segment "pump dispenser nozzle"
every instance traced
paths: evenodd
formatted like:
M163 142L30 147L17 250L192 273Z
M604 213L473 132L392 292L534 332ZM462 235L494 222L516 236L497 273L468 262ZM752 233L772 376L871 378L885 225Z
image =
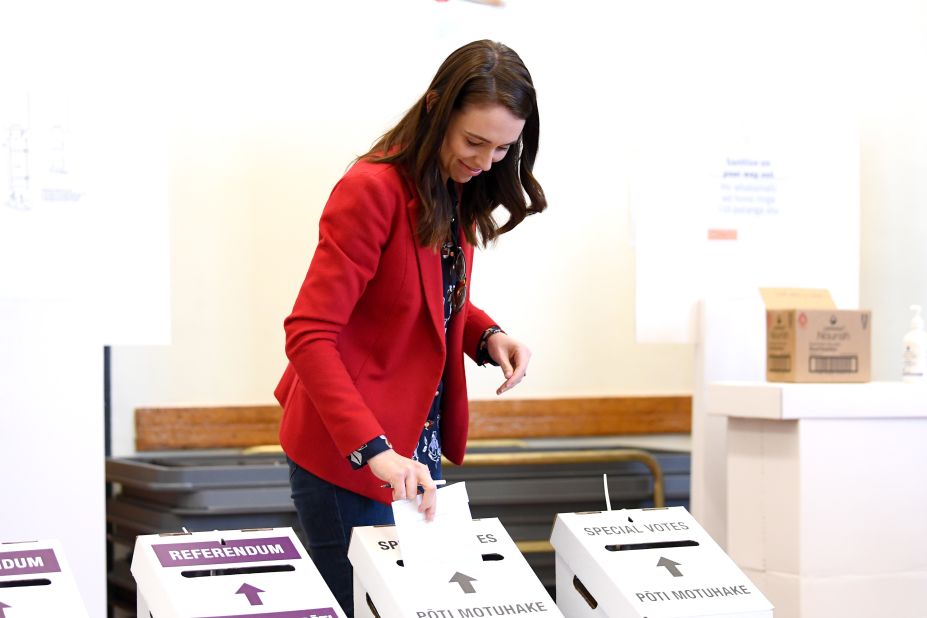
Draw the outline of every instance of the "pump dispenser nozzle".
M911 305L910 309L915 312L911 322L911 329L904 337L903 369L902 376L904 382L922 382L927 381L927 334L924 330L924 321L921 315L921 305Z
M913 330L924 330L924 321L921 315L922 306L914 304L910 306L910 310L915 312L910 325Z

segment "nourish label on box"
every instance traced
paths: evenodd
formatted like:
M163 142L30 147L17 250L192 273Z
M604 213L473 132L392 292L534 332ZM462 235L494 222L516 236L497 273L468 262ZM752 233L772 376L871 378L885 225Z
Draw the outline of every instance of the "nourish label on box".
M767 308L766 316L767 330L766 379L772 382L868 382L870 378L871 312L859 310L837 310L827 290L775 289L762 289L761 293Z

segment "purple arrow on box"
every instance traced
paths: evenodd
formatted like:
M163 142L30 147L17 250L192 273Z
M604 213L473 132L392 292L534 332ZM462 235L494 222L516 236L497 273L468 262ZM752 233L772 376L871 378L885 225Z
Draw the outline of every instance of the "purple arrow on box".
M258 594L264 591L256 587L244 582L235 594L244 594L251 605L261 605L263 603Z

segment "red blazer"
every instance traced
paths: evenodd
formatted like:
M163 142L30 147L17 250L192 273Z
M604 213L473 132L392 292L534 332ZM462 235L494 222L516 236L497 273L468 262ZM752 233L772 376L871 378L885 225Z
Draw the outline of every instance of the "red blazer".
M365 467L355 472L346 457L359 446L382 434L388 438L398 454L408 457L413 453L442 375L445 382L441 422L442 451L455 464L463 460L469 420L463 353L475 357L482 333L495 322L470 302L450 321L446 344L443 330L442 277L440 258L436 249L420 246L415 237L419 205L414 191L393 165L358 161L336 185L324 209L319 226L319 242L291 314L284 320L288 365L274 393L284 410L280 433L281 446L290 458L313 474L352 491L388 503L392 493ZM463 243L470 281L473 246Z

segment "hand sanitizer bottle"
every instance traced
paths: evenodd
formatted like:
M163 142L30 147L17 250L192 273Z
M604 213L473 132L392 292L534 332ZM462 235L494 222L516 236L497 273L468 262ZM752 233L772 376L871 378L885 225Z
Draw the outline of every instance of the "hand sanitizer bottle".
M927 334L924 330L924 321L921 315L921 306L913 305L909 308L916 313L911 322L911 329L903 338L904 349L903 360L903 381L912 383L921 382L927 382Z

